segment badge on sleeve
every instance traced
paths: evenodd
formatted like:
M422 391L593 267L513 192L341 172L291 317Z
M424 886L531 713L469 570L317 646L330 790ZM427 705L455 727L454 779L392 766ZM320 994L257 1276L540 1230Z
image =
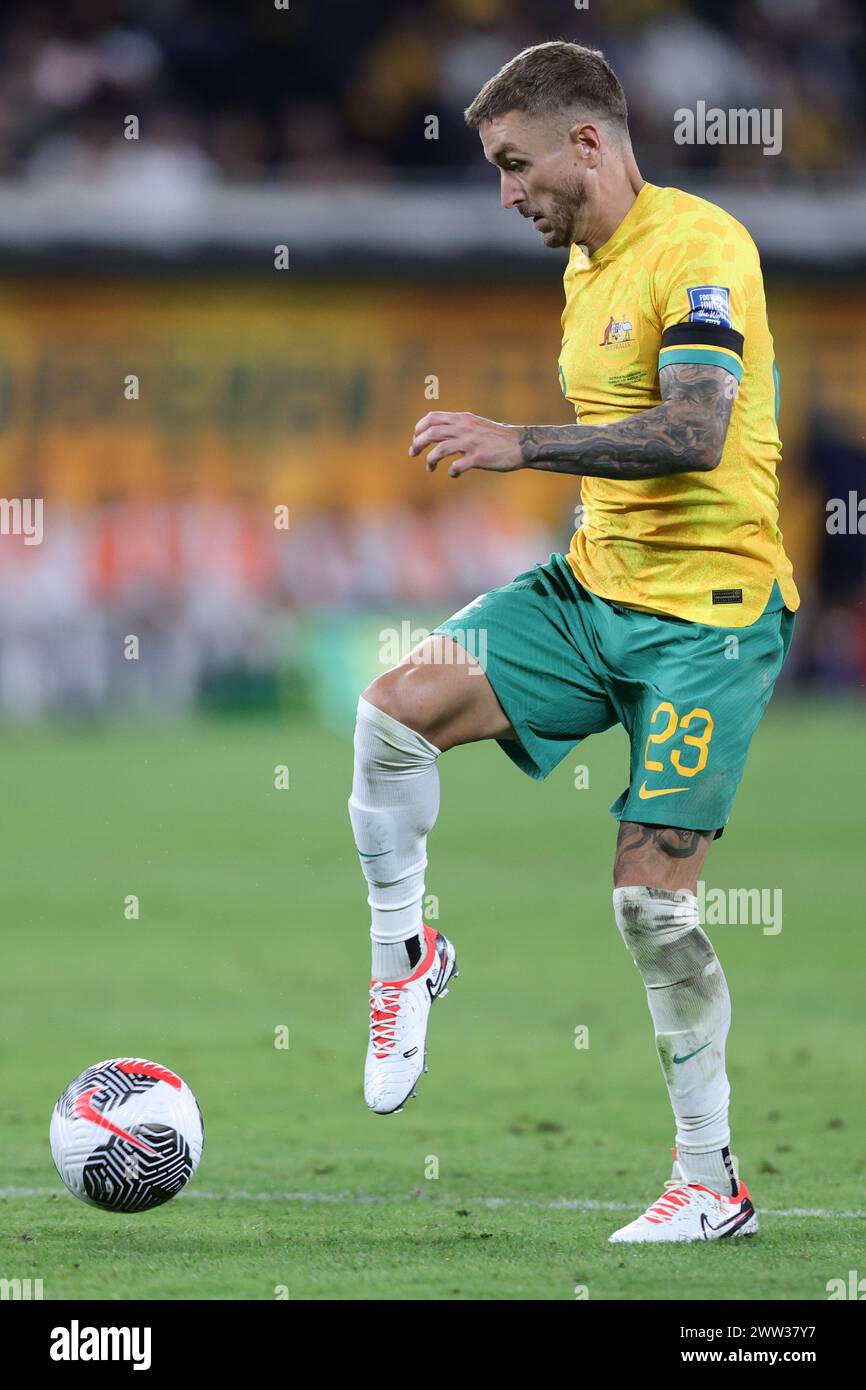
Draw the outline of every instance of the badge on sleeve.
M726 287L707 285L687 289L690 306L689 322L693 322L732 327L730 304L730 289Z

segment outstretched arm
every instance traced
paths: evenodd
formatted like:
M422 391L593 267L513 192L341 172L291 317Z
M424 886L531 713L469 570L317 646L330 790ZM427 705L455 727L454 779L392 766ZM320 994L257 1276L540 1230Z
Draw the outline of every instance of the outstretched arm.
M592 476L637 479L690 471L711 471L720 461L738 382L732 374L714 365L682 364L663 367L658 376L663 403L617 424L605 426L528 426L520 434L521 453L525 467Z
M441 459L454 455L460 456L448 469L452 477L474 468L502 471L526 468L608 478L632 480L715 468L720 461L738 383L732 374L718 366L688 363L663 367L658 375L663 403L615 424L603 426L567 425L519 426L504 425L466 413L432 412L417 423L409 453L415 457L433 443L427 458L427 469L432 472Z

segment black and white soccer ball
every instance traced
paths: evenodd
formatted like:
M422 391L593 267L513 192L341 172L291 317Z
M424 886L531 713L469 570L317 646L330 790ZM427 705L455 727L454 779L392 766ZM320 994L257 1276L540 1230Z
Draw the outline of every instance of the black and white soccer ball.
M204 1120L193 1092L179 1076L161 1065L144 1059L116 1058L98 1063L80 1074L61 1095L54 1108L50 1128L50 1147L56 1168L69 1191L84 1202L112 1211L135 1212L151 1209L168 1201L186 1185L199 1166L204 1142Z

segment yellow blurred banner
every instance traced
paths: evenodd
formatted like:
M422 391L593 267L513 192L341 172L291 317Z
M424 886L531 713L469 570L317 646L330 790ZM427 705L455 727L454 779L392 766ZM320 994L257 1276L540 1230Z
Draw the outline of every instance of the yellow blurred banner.
M271 279L28 280L4 283L0 313L0 485L7 496L35 495L75 505L115 499L239 498L288 508L297 515L321 507L369 508L396 501L452 502L465 490L497 507L534 517L561 520L576 494L575 480L533 473L496 477L476 473L456 482L406 456L413 423L429 409L465 409L511 422L555 422L571 418L557 384L562 285L554 274L549 283L298 284L287 271ZM798 483L810 408L823 407L848 431L862 432L866 418L866 343L860 330L866 314L866 289L840 284L808 289L794 283L769 289L770 314L781 377L783 464L783 524L791 550L806 553L806 496Z

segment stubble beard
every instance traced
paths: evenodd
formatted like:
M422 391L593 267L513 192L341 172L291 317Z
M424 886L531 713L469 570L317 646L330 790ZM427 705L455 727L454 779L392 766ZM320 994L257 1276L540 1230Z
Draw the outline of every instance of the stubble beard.
M552 200L553 205L550 213L544 215L550 226L550 231L541 235L546 247L553 248L568 247L578 239L577 230L579 215L587 201L587 194L583 180L576 174L562 186Z

